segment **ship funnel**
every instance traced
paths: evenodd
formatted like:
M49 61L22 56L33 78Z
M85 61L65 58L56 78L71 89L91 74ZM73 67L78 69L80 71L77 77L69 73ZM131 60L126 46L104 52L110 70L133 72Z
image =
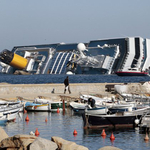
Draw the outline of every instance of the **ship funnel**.
M26 66L28 62L28 60L23 57L12 52L6 49L4 50L0 53L0 61L2 61L2 62L11 66L18 69L24 69Z

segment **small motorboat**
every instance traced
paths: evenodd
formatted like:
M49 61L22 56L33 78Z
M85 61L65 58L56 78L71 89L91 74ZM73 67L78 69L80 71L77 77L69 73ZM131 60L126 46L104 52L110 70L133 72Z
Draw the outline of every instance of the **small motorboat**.
M8 120L6 121L14 121L15 120L17 116L20 111L21 108L23 111L23 104L16 104L14 105L4 105L0 106L0 117L4 117Z
M58 110L56 109L59 109L59 111L63 110L63 101L53 101L50 99L46 99L42 97L40 97L36 98L33 102L27 102L25 105L25 109L28 111L41 111L45 112L43 111L50 112L54 112ZM67 105L67 102L64 102L66 108Z
M25 109L28 111L45 111L50 112L51 110L51 104L49 103L45 104L41 103L29 102L28 101L25 105Z
M74 112L77 112L84 113L85 110L88 105L87 103L74 102L70 102L69 106L73 109Z
M105 106L103 105L99 106L101 105L96 105L96 107L92 108L87 107L85 110L85 113L88 114L98 115L99 114L103 115L108 113L108 108Z
M109 108L110 113L123 112L127 111L131 111L135 109L136 108L129 104L116 104L114 105L113 105L110 107Z
M106 102L111 100L107 98L101 98L96 96L88 95L81 95L80 97L81 101L84 100L84 102L88 102L88 99L91 98L95 100L95 104L100 105L102 105L103 102Z
M94 105L96 106L92 108L91 106L86 103L74 102L70 102L70 107L74 110L72 111L80 113L93 114L107 114L108 110L106 106L102 105Z

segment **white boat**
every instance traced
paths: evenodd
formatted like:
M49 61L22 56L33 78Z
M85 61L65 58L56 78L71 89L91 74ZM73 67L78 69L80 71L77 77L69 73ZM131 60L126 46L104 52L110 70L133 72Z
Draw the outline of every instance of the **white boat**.
M148 106L146 107L140 108L132 111L124 112L126 115L134 114L135 115L142 115L142 116L146 115L150 113L150 107Z
M15 102L11 101L8 101L0 100L0 108L6 108L4 107L15 108L20 108L19 111L19 112L23 112L24 106L24 102L20 101L20 100Z
M0 109L0 117L4 117L8 120L6 121L14 121L16 118L20 110L21 108L22 110L23 105L19 104L18 106L18 103L16 107L16 105L12 106L1 106Z
M95 100L95 104L98 105L102 105L104 101L105 102L110 101L110 99L106 98L102 98L90 95L81 95L80 97L81 101L84 100L86 102L88 102L88 99L91 98Z
M83 110L89 105L87 103L83 103L75 102L70 102L70 106L74 109L78 109Z
M46 99L42 97L39 97L35 99L34 102L27 102L25 105L25 109L28 111L44 111L51 112L55 111L53 112L57 111L58 108L60 112L62 109L63 111L63 102L61 101L53 101L50 99ZM67 106L67 102L65 102L65 107Z
M108 110L106 106L102 105L94 105L97 106L93 108L86 103L74 102L70 102L70 105L74 112L84 113L84 112L88 114L107 114Z
M105 113L105 116L108 112L108 108L106 106L102 105L103 106L98 106L94 108L86 108L85 111L86 114L98 115L99 114L104 115Z
M71 101L69 105L74 111L75 112L84 112L86 107L89 105L86 103L72 102Z
M44 104L40 103L28 102L25 104L25 109L28 111L45 111L50 112L51 110L51 104L50 103Z
M117 113L113 114L102 115L88 114L83 115L84 128L102 128L106 127L111 128L124 127L133 127L138 126L144 116L150 112L150 107L148 107L146 108L140 109L128 112Z
M109 110L111 113L122 112L127 111L131 111L135 109L136 108L132 105L130 104L111 104L113 105L109 106Z

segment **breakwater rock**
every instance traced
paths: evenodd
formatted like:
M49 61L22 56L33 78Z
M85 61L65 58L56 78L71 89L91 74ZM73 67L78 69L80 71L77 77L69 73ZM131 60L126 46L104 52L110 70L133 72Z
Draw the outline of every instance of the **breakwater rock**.
M0 150L88 150L88 148L80 145L78 145L74 142L68 141L56 136L52 137L51 140L49 140L39 137L31 135L25 135L23 134L15 135L11 137L9 137L5 131L1 128L0 129L0 134L1 132L0 139ZM110 146L106 146L106 147L101 148L98 150L121 150L118 148ZM94 150L94 147L93 148Z

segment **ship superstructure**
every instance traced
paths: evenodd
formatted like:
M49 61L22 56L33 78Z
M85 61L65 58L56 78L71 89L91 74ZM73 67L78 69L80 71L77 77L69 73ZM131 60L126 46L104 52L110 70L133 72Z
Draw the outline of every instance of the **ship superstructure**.
M70 44L61 43L42 45L18 46L14 47L11 51L5 50L0 53L0 60L1 60L0 64L2 68L1 71L2 73L11 74L16 74L17 71L21 71L25 73L32 74L103 74L126 73L130 72L134 73L141 73L149 71L150 67L150 39L144 39L140 37L129 37L125 38L119 38L109 39L93 40L88 43L68 43Z

